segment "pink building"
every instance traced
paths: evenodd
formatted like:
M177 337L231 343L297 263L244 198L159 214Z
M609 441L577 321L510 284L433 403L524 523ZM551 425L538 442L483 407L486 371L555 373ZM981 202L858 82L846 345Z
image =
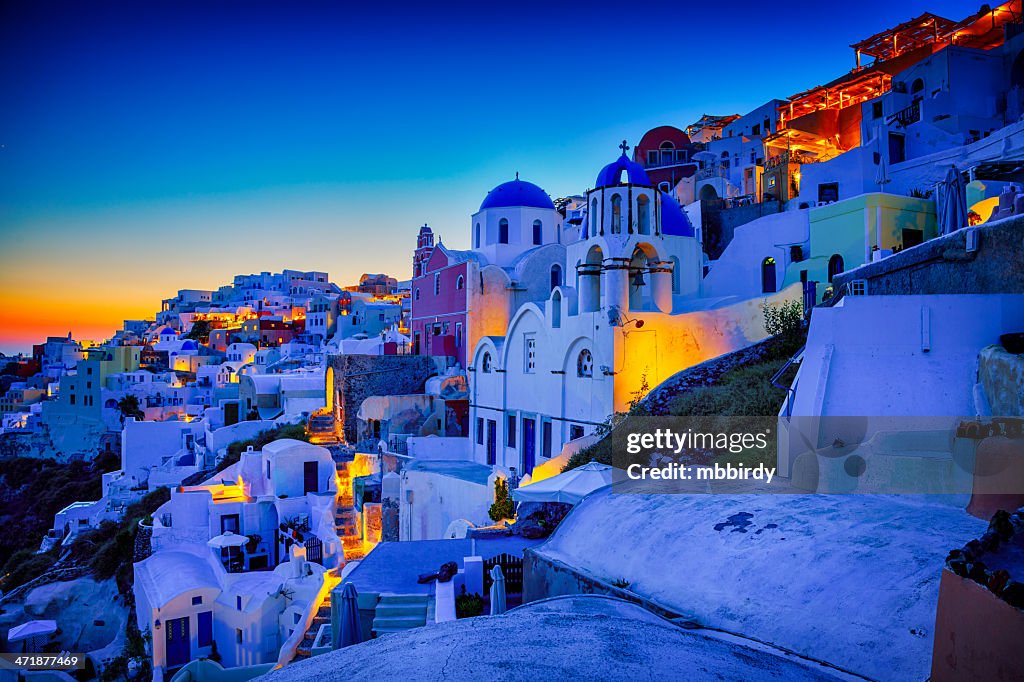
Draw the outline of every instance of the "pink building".
M410 329L415 354L452 357L465 369L468 356L482 336L504 333L513 311L526 302L545 300L553 287L564 282L561 263L565 260L562 240L562 217L545 191L536 185L519 179L502 183L490 191L471 218L472 251L449 250L439 242L435 245L433 231L425 224L419 231L413 262ZM573 227L571 231L574 239L578 229Z
M462 367L466 366L468 292L467 283L470 269L469 264L477 259L472 252L447 250L440 242L435 247L433 234L429 226L425 225L419 231L413 265L414 276L411 285L411 321L410 326L415 354L453 357Z

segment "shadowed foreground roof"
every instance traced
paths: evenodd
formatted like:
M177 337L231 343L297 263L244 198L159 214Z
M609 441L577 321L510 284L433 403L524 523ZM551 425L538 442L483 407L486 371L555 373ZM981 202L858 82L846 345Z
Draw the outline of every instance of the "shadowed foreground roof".
M604 680L782 680L793 681L832 680L827 671L764 651L686 631L633 604L602 596L580 595L535 602L500 615L464 619L393 634L293 664L258 679L268 682L327 682L347 680Z

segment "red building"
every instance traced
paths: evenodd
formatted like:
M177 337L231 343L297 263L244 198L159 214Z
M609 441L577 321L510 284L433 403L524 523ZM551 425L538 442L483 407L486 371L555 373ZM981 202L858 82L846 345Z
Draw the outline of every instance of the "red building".
M654 184L664 191L670 191L680 180L692 176L696 170L696 164L691 161L693 145L688 135L681 130L672 126L660 126L645 133L634 149L633 160L643 166L648 176Z

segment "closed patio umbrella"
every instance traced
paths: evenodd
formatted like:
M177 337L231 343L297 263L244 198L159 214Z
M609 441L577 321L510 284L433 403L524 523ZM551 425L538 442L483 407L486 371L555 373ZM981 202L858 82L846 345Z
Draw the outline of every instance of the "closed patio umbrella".
M249 543L249 539L247 536L234 533L230 531L225 532L210 539L207 544L211 547L217 549L222 549L232 547L240 547Z
M506 612L507 606L505 579L500 565L496 564L492 569L490 573L493 581L490 590L490 615L499 615Z
M350 646L362 642L362 636L358 604L358 596L357 591L353 583L347 582L342 586L340 612L340 625L339 648Z
M940 234L949 234L965 226L968 221L966 199L966 188L960 173L955 165L951 165L947 172L945 179L938 184L936 193L938 230Z
M512 494L513 499L519 502L555 502L575 504L594 491L612 484L613 467L595 462L591 462L580 467L547 479L516 488Z

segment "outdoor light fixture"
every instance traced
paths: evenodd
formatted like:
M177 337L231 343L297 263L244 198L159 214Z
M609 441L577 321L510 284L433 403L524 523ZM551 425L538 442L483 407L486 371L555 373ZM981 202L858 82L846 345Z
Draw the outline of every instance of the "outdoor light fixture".
M612 306L608 312L608 322L610 327L626 327L632 324L638 329L642 328L645 324L644 320L627 318L621 314L620 309L616 306Z

